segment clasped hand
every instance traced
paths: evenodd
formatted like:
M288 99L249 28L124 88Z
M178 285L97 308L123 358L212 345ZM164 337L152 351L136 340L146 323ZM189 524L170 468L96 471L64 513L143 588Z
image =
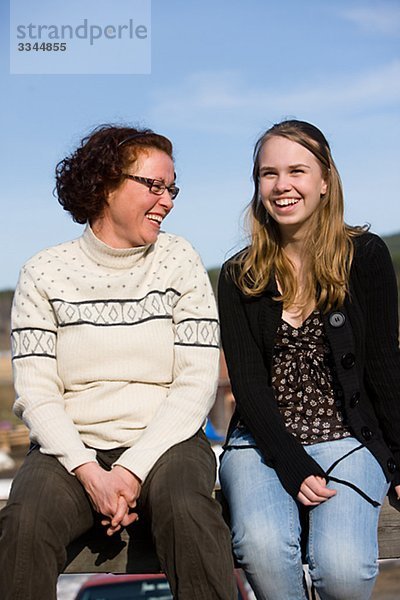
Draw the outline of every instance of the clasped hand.
M130 471L118 465L114 467L111 471L107 471L101 467L98 463L90 462L77 467L74 472L77 477L85 489L95 510L104 517L101 522L106 528L107 534L111 535L120 530L122 526L126 527L135 521L138 517L137 512L130 512L136 507L136 503L141 491L141 485L139 479Z

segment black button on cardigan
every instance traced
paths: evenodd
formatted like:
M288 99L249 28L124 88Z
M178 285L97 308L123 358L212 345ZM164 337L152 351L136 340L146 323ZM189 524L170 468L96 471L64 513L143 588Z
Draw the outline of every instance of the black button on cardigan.
M344 354L341 359L341 363L344 368L348 369L352 368L355 364L355 356L353 353L349 352L349 353Z
M341 312L334 312L330 314L329 318L329 322L331 326L336 328L341 327L344 325L346 319L344 314Z
M368 427L364 426L361 430L361 433L366 442L370 441L372 439L373 435L373 433Z

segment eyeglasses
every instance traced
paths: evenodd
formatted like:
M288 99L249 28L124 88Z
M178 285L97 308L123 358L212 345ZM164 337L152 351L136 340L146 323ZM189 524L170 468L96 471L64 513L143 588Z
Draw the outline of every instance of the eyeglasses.
M123 173L123 176L127 178L142 184L149 188L150 193L161 196L167 188L167 190L172 200L175 199L179 192L179 188L174 184L166 186L164 182L160 180L147 178Z

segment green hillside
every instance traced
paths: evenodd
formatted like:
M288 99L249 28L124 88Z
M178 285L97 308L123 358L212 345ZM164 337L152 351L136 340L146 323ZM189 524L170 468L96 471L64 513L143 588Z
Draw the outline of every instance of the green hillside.
M394 234L394 235L383 237L383 238L387 244L391 254L396 274L397 278L397 283L399 295L399 308L400 306L400 234Z
M0 351L7 350L10 346L10 318L11 306L13 294L13 290L4 290L0 292Z
M393 256L394 255L400 255L400 233L396 234L395 234L388 236L383 237L383 238L387 244Z

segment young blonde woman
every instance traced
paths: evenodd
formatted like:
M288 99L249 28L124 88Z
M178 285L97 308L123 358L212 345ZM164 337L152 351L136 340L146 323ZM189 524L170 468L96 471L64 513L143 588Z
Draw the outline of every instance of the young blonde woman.
M218 286L223 345L237 407L231 423L220 472L221 484L230 508L234 552L249 579L258 599L279 600L301 600L305 598L300 539L305 522L308 528L305 556L315 588L322 600L365 600L370 597L378 569L377 527L380 507L391 482L400 496L400 362L398 342L398 312L396 280L388 250L381 239L364 228L347 226L343 219L343 197L340 179L324 135L313 124L290 119L273 126L260 137L254 150L254 194L249 207L251 244L224 265Z

